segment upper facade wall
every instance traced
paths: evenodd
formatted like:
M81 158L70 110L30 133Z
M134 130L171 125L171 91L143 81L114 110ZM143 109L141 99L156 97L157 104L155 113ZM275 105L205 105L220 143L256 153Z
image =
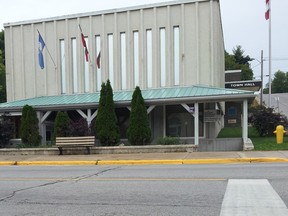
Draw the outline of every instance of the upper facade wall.
M123 90L134 89L137 84L141 89L166 87L178 85L183 86L201 84L219 87L224 87L224 47L219 2L215 0L186 0L125 9L52 18L5 25L7 98L10 101L39 96L80 93L100 91L102 83L109 78L114 90ZM40 69L38 62L38 29L46 44L43 52L45 65L44 69ZM86 63L79 26L81 26L89 50L89 59ZM96 59L99 52L101 52L100 64L101 68L97 68Z

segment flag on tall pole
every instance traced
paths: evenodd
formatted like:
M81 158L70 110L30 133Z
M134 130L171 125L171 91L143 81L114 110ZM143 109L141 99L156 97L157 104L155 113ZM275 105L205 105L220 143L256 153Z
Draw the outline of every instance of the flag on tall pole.
M79 23L79 27L81 34L81 38L84 49L84 51L86 62L90 61L89 60L89 54L87 46L84 35L82 31L82 29Z
M265 15L265 19L268 20L270 16L270 4L269 0L266 0L266 8Z
M44 61L43 52L45 45L45 43L39 31L38 32L38 62L41 69L44 69Z
M271 51L271 0L265 0L266 4L265 19L268 20L269 20L269 93L268 102L268 106L271 107L271 77L272 64L271 59L272 58Z

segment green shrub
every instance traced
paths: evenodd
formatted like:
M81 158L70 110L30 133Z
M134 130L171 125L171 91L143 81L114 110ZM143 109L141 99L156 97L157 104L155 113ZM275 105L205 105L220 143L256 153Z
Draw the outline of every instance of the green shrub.
M39 146L41 141L41 137L39 134L39 121L37 117L36 111L31 107L33 106L25 105L22 110L21 124L20 129L22 143L27 147L30 147Z
M71 121L69 117L67 112L58 111L56 116L54 124L53 141L57 140L56 139L56 137L66 137L71 136L71 132L72 130L71 125Z
M150 141L151 135L151 130L149 126L149 121L146 106L145 108L144 100L142 96L140 88L137 86L134 91L133 93L131 105L130 119L129 117L130 123L127 132L128 139L132 146L133 145L143 145L148 142Z
M180 144L180 138L178 137L171 137L167 136L169 137L162 137L157 140L157 144L160 145L176 145Z
M4 115L0 117L0 147L4 147L8 144L10 139L12 138L14 134L15 126L13 122L6 116Z
M273 136L273 132L276 128L276 126L280 124L284 126L288 124L288 120L285 116L275 112L273 108L267 108L264 106L259 106L259 107L253 110L252 111L251 122L258 132L260 136Z
M100 98L98 110L98 113L96 117L96 138L100 139L101 145L108 146L115 146L120 140L120 135L119 128L117 124L118 120L116 115L115 110L113 98L113 91L109 80L108 79L105 85L103 82L100 93Z

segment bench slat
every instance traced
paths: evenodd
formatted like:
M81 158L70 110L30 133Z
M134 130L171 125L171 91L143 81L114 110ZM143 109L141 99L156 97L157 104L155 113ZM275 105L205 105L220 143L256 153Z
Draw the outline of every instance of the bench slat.
M95 145L95 137L93 136L87 136L85 137L56 137L56 142L55 144L58 148L60 152L60 155L62 155L62 147L86 147L88 152L88 154L90 154L90 150L89 147L91 147Z
M75 144L80 143L94 143L94 140L58 140L60 141L56 141L56 145L58 143L77 143Z
M59 146L94 146L94 142L92 143L60 143L56 144L57 148Z

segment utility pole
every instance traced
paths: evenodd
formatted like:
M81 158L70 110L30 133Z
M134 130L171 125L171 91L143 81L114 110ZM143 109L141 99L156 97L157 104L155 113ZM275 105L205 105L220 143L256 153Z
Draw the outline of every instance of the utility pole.
M272 77L271 72L272 69L271 54L272 51L271 46L272 48L271 43L271 1L268 2L269 6L269 101L268 99L269 103L269 108L271 108L271 92L272 94L271 85L271 81Z
M264 62L263 55L263 50L261 50L261 63L260 61L261 65L261 84L262 82L261 87L261 94L260 92L261 96L260 101L260 105L263 106L263 83L264 85L263 80L263 60Z

